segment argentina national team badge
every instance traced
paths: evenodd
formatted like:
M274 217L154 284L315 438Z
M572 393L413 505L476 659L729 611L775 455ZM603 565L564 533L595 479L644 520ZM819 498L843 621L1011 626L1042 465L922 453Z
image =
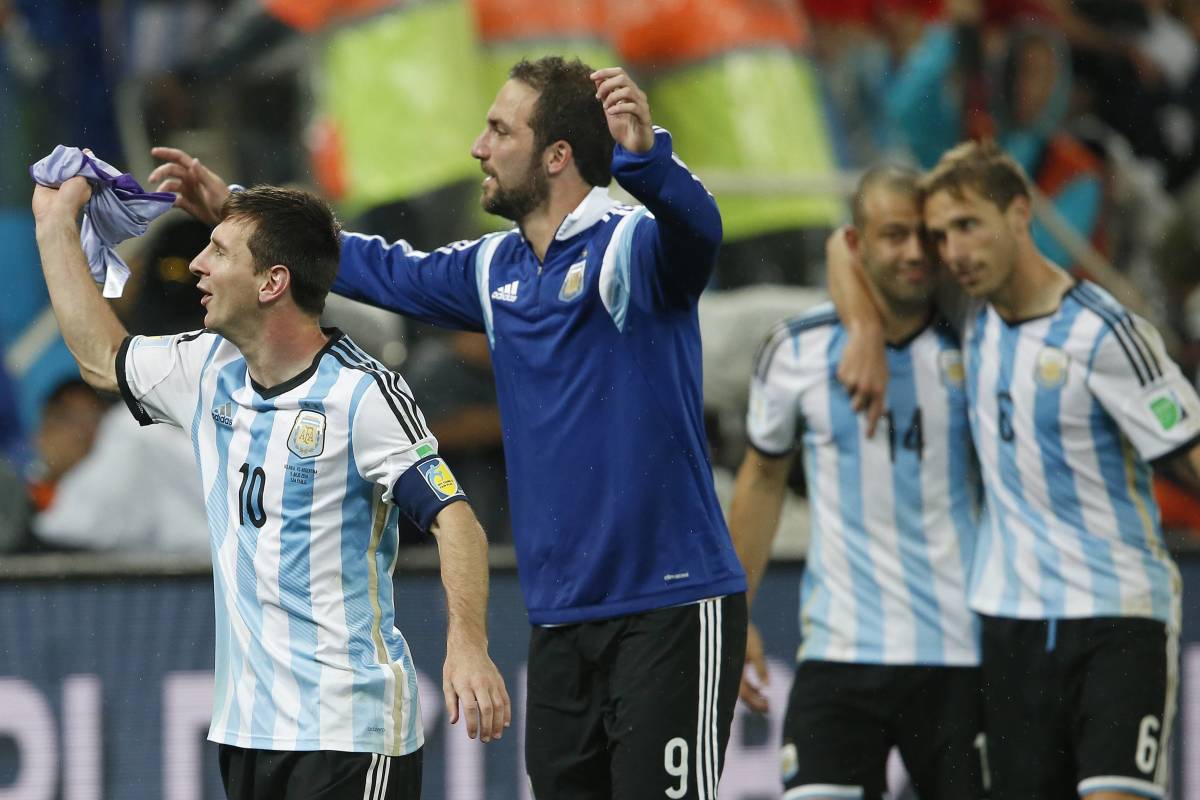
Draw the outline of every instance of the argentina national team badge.
M1039 352L1035 364L1035 379L1039 386L1046 389L1058 389L1066 382L1068 374L1069 359L1066 353L1059 348L1051 347L1046 347Z
M587 252L585 248L579 260L570 266L559 292L559 301L570 301L579 296L583 289L586 266Z
M938 358L939 369L943 383L949 388L956 389L963 387L965 380L965 372L961 350L954 349L941 351Z
M440 457L431 459L417 465L422 475L439 500L445 500L462 493L454 476L446 463Z
M320 455L323 449L326 421L324 415L319 412L308 410L301 410L297 416L288 438L288 448L292 453L301 458L310 458Z

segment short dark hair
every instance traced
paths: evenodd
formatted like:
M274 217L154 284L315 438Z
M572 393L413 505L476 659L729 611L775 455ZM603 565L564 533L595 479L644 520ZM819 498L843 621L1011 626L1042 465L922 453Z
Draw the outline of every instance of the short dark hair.
M614 142L611 136L602 104L597 100L595 85L589 75L595 70L578 59L568 61L559 56L548 56L532 61L523 58L510 69L509 77L522 82L539 92L529 122L534 134L535 149L539 151L561 139L571 145L574 160L582 178L591 186L608 186L612 180L611 165Z
M1017 197L1031 198L1030 182L1021 166L993 140L963 142L943 154L937 165L921 181L922 196L926 199L940 191L946 191L958 199L963 199L965 189L970 189L1005 212Z
M317 316L321 314L338 269L340 254L340 226L328 205L318 197L306 191L263 185L231 193L222 207L221 219L238 219L253 222L255 227L248 240L248 248L254 260L254 271L261 272L276 264L286 266L291 274L291 294L298 308Z
M882 186L894 192L910 195L915 199L919 199L920 174L914 168L892 164L881 164L868 169L861 177L851 201L852 224L861 231L866 221L865 201L868 194L877 186Z

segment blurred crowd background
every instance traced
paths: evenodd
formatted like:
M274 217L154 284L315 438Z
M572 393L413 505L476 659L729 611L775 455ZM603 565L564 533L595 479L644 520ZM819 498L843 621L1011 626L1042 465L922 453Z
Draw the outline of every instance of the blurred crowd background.
M0 0L0 353L0 553L88 550L205 554L209 544L188 440L175 430L141 430L115 398L100 396L83 384L55 328L36 259L27 168L59 143L85 147L144 181L152 167L150 146L184 147L230 181L306 185L330 198L348 229L408 240L421 250L507 226L478 209L479 169L468 153L492 97L514 60L553 52L578 56L593 66L624 65L648 93L655 122L674 132L677 152L716 194L726 230L713 287L702 302L706 395L718 485L725 491L744 447L741 426L753 351L770 324L821 299L824 238L847 218L846 198L860 170L883 159L928 167L963 137L995 137L1022 164L1039 189L1035 238L1047 256L1102 284L1162 329L1178 362L1194 376L1200 354L1200 0L366 0ZM440 332L336 300L327 316L405 376L494 541L509 539L500 434L485 339L473 334ZM202 315L188 263L207 241L208 230L176 211L121 251L135 273L117 307L131 333L160 334L199 328ZM1170 529L1200 532L1200 510L1165 482L1159 489ZM804 502L798 495L785 512L785 526L803 548Z

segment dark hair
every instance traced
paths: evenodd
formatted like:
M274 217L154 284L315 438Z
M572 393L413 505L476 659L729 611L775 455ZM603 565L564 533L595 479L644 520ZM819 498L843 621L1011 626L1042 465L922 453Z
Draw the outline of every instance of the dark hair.
M868 194L877 186L883 186L892 191L902 194L911 195L914 199L919 197L920 174L914 169L904 166L889 164L882 164L869 169L862 175L851 201L852 222L855 227L861 230L866 223L865 201Z
M305 191L269 186L257 186L248 189L231 193L222 207L221 219L240 219L254 222L254 229L248 240L248 248L254 260L254 271L261 272L276 264L287 267L291 276L291 294L299 309L320 316L338 268L340 253L340 226L327 204L315 195Z
M577 59L567 61L559 56L548 56L532 61L523 58L510 69L509 78L523 82L540 93L528 122L534 133L535 150L539 152L556 141L564 140L571 146L574 160L582 178L591 186L607 186L611 181L611 165L614 143L609 131L605 113L601 104L596 98L596 87L590 76L592 68Z
M1004 212L1017 197L1030 198L1031 194L1027 177L1018 163L991 140L981 142L969 141L960 144L943 154L937 165L921 181L922 196L926 199L940 191L946 191L959 200L963 197L965 189L971 189Z

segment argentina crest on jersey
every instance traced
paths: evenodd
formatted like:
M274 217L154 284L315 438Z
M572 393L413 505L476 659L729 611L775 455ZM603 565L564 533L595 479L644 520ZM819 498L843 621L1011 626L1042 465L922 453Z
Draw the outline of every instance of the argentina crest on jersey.
M965 370L961 350L956 349L942 350L938 355L939 372L943 383L948 389L961 389L965 382Z
M1051 390L1061 388L1067 380L1069 362L1069 358L1063 350L1055 347L1045 347L1039 352L1035 362L1035 379L1038 385L1045 389Z
M581 294L584 285L587 257L586 247L578 260L569 267L559 292L558 299L565 302L573 300Z
M298 413L288 438L288 448L292 453L301 458L310 458L320 455L323 450L326 422L325 416L319 412L311 410L303 410Z

